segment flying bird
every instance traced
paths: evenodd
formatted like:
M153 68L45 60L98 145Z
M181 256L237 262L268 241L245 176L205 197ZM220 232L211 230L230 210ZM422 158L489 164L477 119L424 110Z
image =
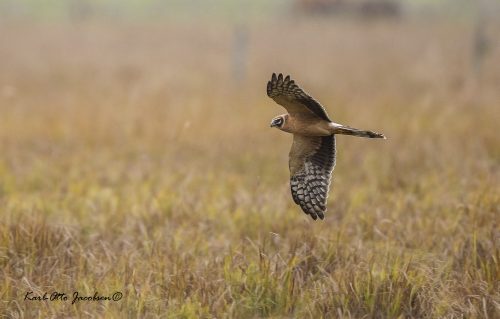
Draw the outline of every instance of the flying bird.
M289 155L290 184L292 197L295 203L301 207L303 211L314 219L324 219L329 188L336 159L335 135L340 134L371 138L386 138L383 134L365 130L361 130L335 123L329 117L324 107L305 92L288 76L284 77L281 73L277 76L274 72L271 79L267 85L267 95L286 109L289 113L280 115L272 119L270 127L275 127L285 132L293 134L293 142Z

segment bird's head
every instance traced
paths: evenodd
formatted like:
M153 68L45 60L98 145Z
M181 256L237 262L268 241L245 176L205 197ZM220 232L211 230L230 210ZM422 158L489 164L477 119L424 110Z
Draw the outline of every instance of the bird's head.
M281 115L280 115L272 119L270 126L271 127L276 127L280 129L284 127L287 117L287 115L285 114Z

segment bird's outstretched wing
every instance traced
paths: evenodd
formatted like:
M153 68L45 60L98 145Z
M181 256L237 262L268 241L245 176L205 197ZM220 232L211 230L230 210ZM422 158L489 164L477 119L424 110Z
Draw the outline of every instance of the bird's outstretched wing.
M308 117L315 116L327 121L331 122L323 106L306 93L292 80L291 80L289 75L284 78L281 72L277 77L274 72L271 79L267 85L267 95L273 99L276 102L281 105L293 116L300 117Z
M291 150L289 155L290 181L291 191L294 202L301 207L304 212L310 215L315 221L318 217L323 220L326 210L326 205L331 177L335 164L335 135L318 137L313 137L294 134L294 138Z

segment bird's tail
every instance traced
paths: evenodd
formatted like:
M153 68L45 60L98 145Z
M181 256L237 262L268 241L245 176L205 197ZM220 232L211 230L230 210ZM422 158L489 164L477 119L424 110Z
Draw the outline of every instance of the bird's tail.
M386 138L383 134L371 131L366 130L362 130L334 123L331 124L333 124L332 128L333 134L338 134L351 135L360 137L371 138L381 138L386 139Z

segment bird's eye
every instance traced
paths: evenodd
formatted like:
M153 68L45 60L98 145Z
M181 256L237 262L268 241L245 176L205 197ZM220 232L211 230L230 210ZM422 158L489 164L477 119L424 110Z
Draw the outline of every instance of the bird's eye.
M278 118L276 121L276 124L280 126L282 125L283 121L283 119L282 118Z

